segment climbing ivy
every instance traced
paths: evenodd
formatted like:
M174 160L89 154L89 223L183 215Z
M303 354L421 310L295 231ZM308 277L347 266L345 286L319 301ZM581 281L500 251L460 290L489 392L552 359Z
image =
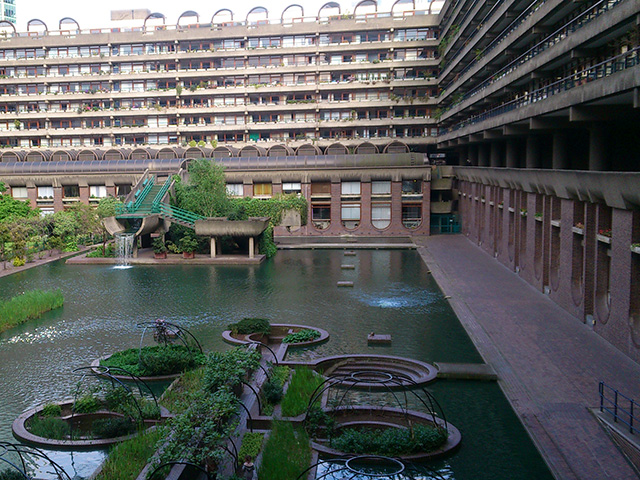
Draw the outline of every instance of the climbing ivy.
M294 195L278 195L268 199L262 199L249 197L230 200L235 213L242 211L245 215L238 215L241 217L246 216L245 219L249 217L271 217L270 225L274 226L281 222L283 210L296 210L300 214L303 225L306 224L308 208L307 202L305 198Z

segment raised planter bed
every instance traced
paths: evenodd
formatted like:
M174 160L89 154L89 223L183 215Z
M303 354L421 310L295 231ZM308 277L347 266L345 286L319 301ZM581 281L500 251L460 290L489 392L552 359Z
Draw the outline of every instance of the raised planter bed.
M317 327L312 326L289 324L271 324L271 333L267 335L260 333L234 335L230 330L225 330L222 334L224 341L228 343L240 345L252 342L260 342L266 344L281 344L284 337L291 333L295 333L305 329L314 330L320 332L320 337L310 341L286 344L290 347L297 347L314 345L322 343L328 340L330 335L327 331Z

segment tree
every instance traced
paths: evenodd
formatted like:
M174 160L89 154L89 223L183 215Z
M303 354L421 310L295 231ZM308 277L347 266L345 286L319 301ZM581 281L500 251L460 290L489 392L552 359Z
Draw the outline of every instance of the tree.
M182 208L207 217L223 217L229 214L231 207L227 193L223 167L207 159L200 159L192 162L189 167L189 183L185 184L179 178L175 185L177 206Z
M114 197L110 196L100 200L99 204L96 208L96 212L99 219L99 223L100 233L102 234L103 246L103 252L106 252L107 233L104 223L104 219L106 218L115 216L117 207L123 203L120 200Z
M0 222L11 221L17 218L31 218L39 215L39 209L32 209L28 201L21 201L15 199L11 196L0 192Z
M6 269L6 262L8 259L7 245L11 240L8 224L4 222L0 222L0 259L3 263L3 269Z

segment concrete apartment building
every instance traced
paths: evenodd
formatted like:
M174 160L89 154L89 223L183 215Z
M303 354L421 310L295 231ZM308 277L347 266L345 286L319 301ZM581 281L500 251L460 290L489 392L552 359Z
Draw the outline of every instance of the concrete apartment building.
M384 13L373 0L364 0L348 15L333 1L312 14L293 4L280 14L256 7L242 20L225 8L206 19L187 11L172 26L162 14L152 12L136 28L83 30L72 18L62 19L54 31L36 19L20 34L7 21L0 24L7 34L0 42L0 178L14 194L49 212L76 201L92 202L104 195L127 195L147 169L163 175L178 171L188 158L211 157L225 163L230 191L241 196L268 196L282 192L303 194L310 201L309 224L294 232L281 228L279 235L404 236L454 231L458 228L490 254L584 322L636 361L640 361L640 144L638 132L640 104L639 5L636 0L549 0L445 1L441 8L416 10L413 2L400 0Z

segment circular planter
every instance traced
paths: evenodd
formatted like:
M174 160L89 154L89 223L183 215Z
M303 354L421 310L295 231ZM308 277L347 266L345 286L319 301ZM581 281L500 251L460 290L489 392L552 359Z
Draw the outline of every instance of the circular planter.
M357 406L352 407L333 409L325 409L325 411L336 419L336 428L356 428L360 427L383 428L406 428L407 421L413 425L434 425L433 416L424 413L410 410L404 411L402 409L385 407ZM441 457L450 454L461 444L461 433L455 426L447 422L448 437L446 442L438 448L429 452L420 452L397 456L398 459L412 461L422 461ZM334 449L320 441L312 441L312 448L322 455L331 458L343 458L354 453L351 452L342 452ZM435 424L441 427L445 427L445 421L435 416ZM359 455L367 455L360 453Z
M267 335L260 333L233 335L230 330L225 330L222 334L224 341L231 344L241 345L253 342L258 342L266 344L281 344L284 337L290 333L295 333L304 329L315 330L320 333L320 337L310 341L286 344L290 347L300 347L320 344L328 340L330 336L326 330L316 327L303 325L287 324L271 324L271 333Z
M148 376L136 377L136 379L140 380L146 383L153 382L173 381L182 375L182 372L176 374L153 376ZM94 360L91 364L92 370L96 375L102 375L104 368L109 368L100 365L100 362L107 359L111 357L111 355L107 355ZM121 381L133 381L132 377L125 375L120 375L111 373L111 376Z
M12 425L12 431L15 438L30 445L60 450L92 450L104 448L135 437L138 433L134 433L127 435L118 437L102 439L67 439L59 440L42 437L32 434L26 427L27 422L33 417L43 410L44 406L40 406L26 411L16 418ZM74 420L85 421L90 421L105 418L120 418L124 415L114 412L110 412L105 410L101 410L90 414L77 414L73 416ZM73 401L58 402L62 409L69 412L73 404ZM144 424L148 427L158 424L162 420L144 420ZM70 415L60 417L64 420L70 420Z

